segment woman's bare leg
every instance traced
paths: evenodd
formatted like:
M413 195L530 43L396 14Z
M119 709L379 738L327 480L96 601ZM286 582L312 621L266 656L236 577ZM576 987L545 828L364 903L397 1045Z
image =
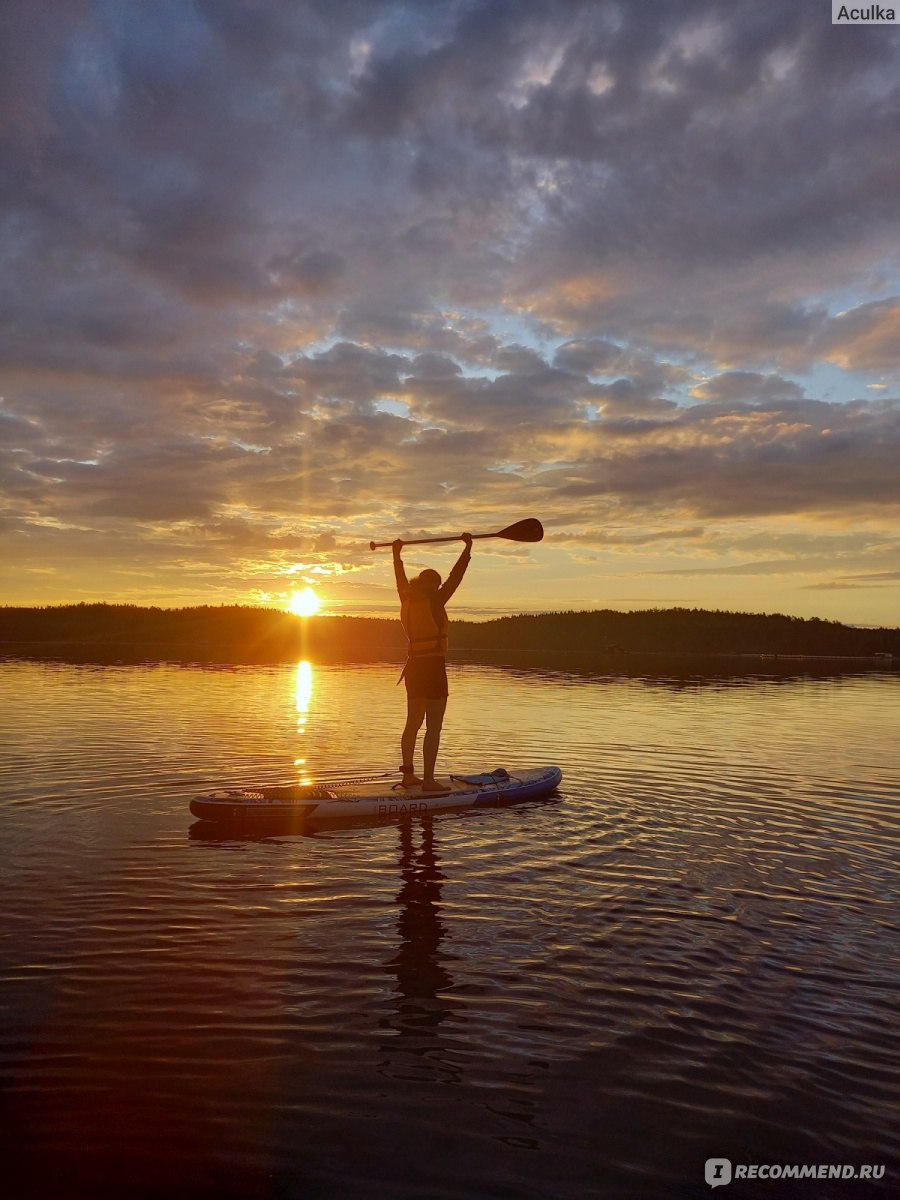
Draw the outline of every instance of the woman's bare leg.
M415 775L413 768L413 762L418 732L426 716L428 701L407 695L407 714L406 723L401 738L402 765L410 770L404 770L402 782L406 786L413 786L421 781Z
M424 775L423 786L430 789L435 788L435 766L440 743L443 721L447 703L447 697L425 700L426 731L423 741Z

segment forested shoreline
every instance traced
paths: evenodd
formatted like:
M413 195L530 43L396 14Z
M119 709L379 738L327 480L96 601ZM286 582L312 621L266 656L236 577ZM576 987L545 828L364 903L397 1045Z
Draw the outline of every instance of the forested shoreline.
M304 658L325 662L400 661L405 655L405 639L398 620L325 615L306 620L276 609L243 606L197 607L170 609L127 605L83 604L46 607L0 607L0 655L78 661L177 661L233 664L286 662ZM618 662L641 656L799 656L885 660L885 655L900 660L900 628L858 628L827 620L712 610L673 608L623 612L608 610L556 612L505 617L483 622L452 621L451 657L509 654L540 655L542 659L590 655Z

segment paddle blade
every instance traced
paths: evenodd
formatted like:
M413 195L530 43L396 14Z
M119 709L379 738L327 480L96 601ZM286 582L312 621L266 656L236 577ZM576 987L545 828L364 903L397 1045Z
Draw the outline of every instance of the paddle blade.
M495 536L525 542L538 542L542 540L544 535L543 527L540 521L534 518L526 518L498 532Z

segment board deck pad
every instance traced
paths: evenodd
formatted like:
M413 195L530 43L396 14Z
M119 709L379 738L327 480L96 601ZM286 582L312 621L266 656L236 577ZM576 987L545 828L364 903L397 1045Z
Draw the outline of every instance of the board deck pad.
M513 771L501 769L489 772L446 777L448 791L430 792L419 785L406 789L393 782L394 776L370 779L361 777L351 781L222 788L193 798L190 804L190 811L201 820L221 822L241 822L259 824L286 818L296 821L310 822L369 816L404 816L455 808L486 806L500 802L538 798L552 794L563 775L557 766Z

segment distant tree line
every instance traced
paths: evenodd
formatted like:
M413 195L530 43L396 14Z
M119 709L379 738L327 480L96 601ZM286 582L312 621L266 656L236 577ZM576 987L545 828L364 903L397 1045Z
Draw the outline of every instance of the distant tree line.
M820 619L805 619L776 614L756 614L714 610L671 608L625 612L602 610L583 612L570 611L506 617L483 623L453 623L454 643L472 649L536 649L561 651L622 652L681 654L725 654L869 656L879 653L900 654L900 629L880 628L858 628Z
M311 658L327 661L360 661L402 658L406 641L398 621L345 617L318 617L306 620L281 610L241 606L206 606L176 609L122 605L85 603L41 608L0 608L0 653L40 657L54 656L91 661L195 660L228 663L269 663Z
M235 663L268 663L309 659L326 662L355 661L400 661L405 655L405 639L398 620L328 616L306 619L275 609L235 606L169 609L107 604L78 604L37 608L0 607L0 654L92 661L125 661L166 660ZM674 608L626 612L607 610L580 612L574 611L505 617L481 623L453 621L450 650L466 655L482 652L536 652L559 656L592 654L618 658L631 655L792 655L858 657L891 654L900 658L900 630L856 628L831 621L784 616Z

